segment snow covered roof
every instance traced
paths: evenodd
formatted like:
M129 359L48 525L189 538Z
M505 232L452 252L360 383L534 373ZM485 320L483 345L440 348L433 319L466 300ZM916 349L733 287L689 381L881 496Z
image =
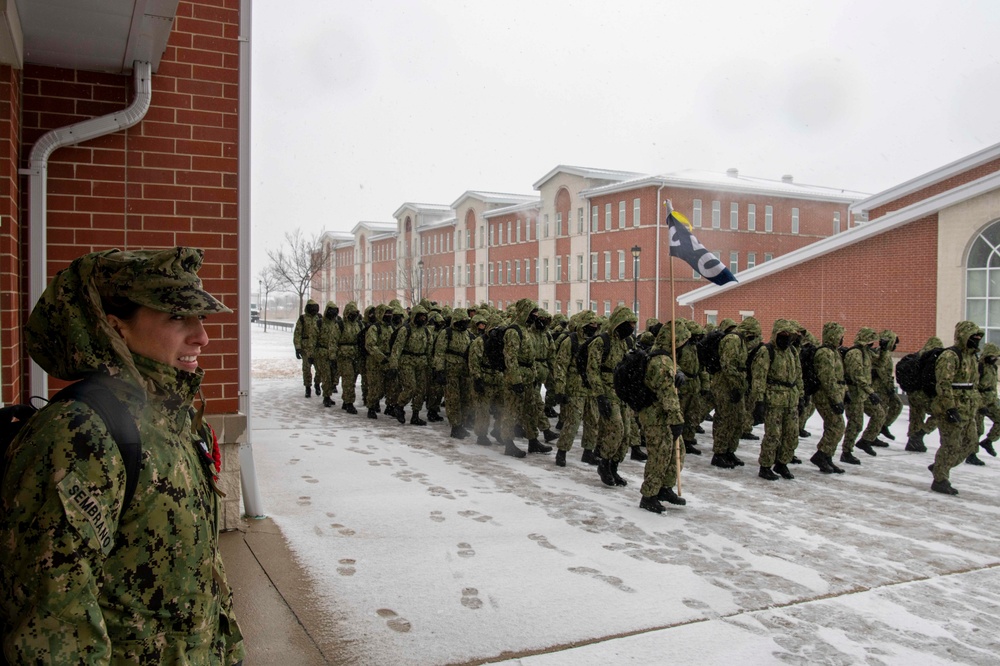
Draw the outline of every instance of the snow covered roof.
M896 200L984 164L1000 158L1000 143L998 143L917 177L876 194L854 204L850 208L851 213L855 215L868 211Z
M321 236L320 241L327 241L335 245L348 241L352 243L354 242L354 236L353 232L337 231L326 231Z
M409 209L417 213L446 213L451 211L451 206L440 204L433 204L406 202L399 207L393 214L393 218L398 218L405 210Z
M645 175L611 184L587 189L581 192L582 196L588 197L628 190L649 186L668 186L710 190L722 190L794 198L852 203L869 195L865 193L843 189L797 183L789 176L785 176L780 180L741 175L736 169L731 169L724 173L693 169L688 169L660 175Z
M451 204L451 208L455 209L465 198L473 198L492 205L511 205L531 201L538 201L538 195L527 195L507 193L503 193L475 190L467 190Z
M383 222L359 221L350 232L355 234L365 229L371 233L378 233L393 232L397 231L397 222Z
M451 217L424 223L419 226L418 232L423 232L449 226L454 226L458 219L452 215Z
M483 218L491 218L501 216L508 214L531 210L536 210L541 208L541 200L537 198L533 200L515 205L495 209L488 211L483 214Z
M616 182L633 178L643 175L636 172L614 170L564 165L558 165L533 184L533 188L537 190L552 178L559 173L567 173L588 179L612 181Z
M1000 188L1000 172L995 172L984 177L923 200L874 220L825 238L739 273L737 282L732 282L720 287L712 284L691 291L678 296L677 301L679 305L688 305L769 276L897 228L968 200Z

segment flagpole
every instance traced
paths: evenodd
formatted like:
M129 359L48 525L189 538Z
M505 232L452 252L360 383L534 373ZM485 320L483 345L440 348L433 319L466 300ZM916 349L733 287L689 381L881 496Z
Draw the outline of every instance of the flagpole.
M668 233L668 255L671 313L670 324L671 322L671 355L675 368L675 375L679 368L676 347L676 317L675 312L676 304L674 280L674 273L672 257L669 251L670 237ZM678 497L682 496L681 468L680 447L681 435L674 440L673 445L673 453L675 457L675 463L677 487L677 493ZM669 227L672 210L672 202L668 199L664 205L668 208L667 221Z

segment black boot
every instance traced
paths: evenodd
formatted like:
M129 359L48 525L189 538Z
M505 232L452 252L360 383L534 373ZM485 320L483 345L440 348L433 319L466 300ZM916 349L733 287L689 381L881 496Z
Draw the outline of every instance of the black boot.
M660 503L656 497L648 497L642 496L639 507L648 511L659 514L665 512L665 507Z
M519 424L514 425L513 436L516 437L524 437L526 434L523 427Z
M311 396L311 387L307 385L306 387L305 385L305 398L310 398Z
M682 506L686 505L686 499L679 496L673 491L672 487L662 486L656 498L658 501L665 501L674 505Z
M592 450L583 449L581 458L581 462L586 463L592 465L598 465L600 461L599 456Z
M854 465L860 465L861 461L857 458L850 452L844 451L840 457L840 461L846 463Z
M376 408L369 408L367 412L367 416L369 419L373 419L377 420L377 413L375 409Z
M836 465L832 460L831 456L825 456L827 461L828 466L832 469L833 473L838 474L844 474L844 469Z
M907 451L914 452L920 452L922 453L927 451L926 446L923 441L924 433L920 432L918 435L910 436L904 449Z
M621 477L618 473L618 462L610 462L610 468L615 485L623 487L627 486L627 481Z
M641 462L648 460L648 455L642 451L639 446L632 446L631 448L630 459Z
M600 458L597 466L597 470L601 480L606 486L615 486L615 480L610 468L610 461L602 458Z
M529 439L528 442L528 453L546 453L551 452L553 447L546 445L541 444L537 439Z
M992 456L996 458L997 454L992 442L988 438L984 438L979 444L979 446Z
M735 452L731 452L726 454L728 461L735 467L742 467L745 463L741 459L736 456Z
M411 417L410 422L411 425L422 426L426 426L428 423L419 417L419 412L414 411Z
M750 440L755 441L760 439L758 436L749 431L740 435L740 439L746 440Z
M558 417L558 413L550 406L544 408L544 415L548 418L554 418Z
M855 446L855 448L859 449L871 456L878 456L872 445L872 443L865 440L860 440Z
M557 452L555 458L555 463L557 466L564 467L566 466L566 451L560 449Z
M889 443L877 438L871 441L872 446L882 448L889 448Z
M810 462L817 466L822 473L827 474L831 474L835 472L831 467L825 454L820 451L816 451L810 459Z
M777 480L779 477L770 467L762 466L759 469L758 477L771 481Z
M793 455L791 460L790 460L789 464L800 464L802 463L801 459L799 459L795 456Z
M705 434L706 432L703 427L700 424L695 426L695 430L696 434Z
M548 442L558 439L559 434L550 429L547 429L542 432L545 441Z
M357 410L353 404L354 403L347 403L344 407L345 410L350 414L358 414Z
M799 430L799 437L803 437L802 438L811 436L811 433L803 428Z
M400 424L405 424L406 421L405 416L405 409L402 405L395 407L395 415L397 419Z
M324 396L323 401L323 406L328 408L334 406L334 403L328 396Z
M786 464L778 462L773 467L773 471L775 472L783 478L787 480L793 480L794 476L788 468Z
M973 453L966 458L965 463L968 464L978 466L983 466L986 464L981 460L979 459L975 453Z
M427 420L431 422L439 422L443 420L443 418L437 410L428 410L428 415Z
M525 451L521 450L514 444L512 440L505 441L505 446L504 455L511 456L517 458L524 458L526 455Z
M889 429L888 426L883 426L880 432L880 434L890 440L895 440L894 436Z
M696 446L696 441L684 441L685 450L686 454L693 455L701 455L702 453Z
M562 430L564 425L562 419L560 418L554 426L556 430Z
M714 453L710 465L725 469L730 469L734 467L734 466L726 454Z
M451 426L450 437L458 439L464 439L468 434L461 425Z
M491 446L491 442L487 436L483 435L479 435L475 444L488 447Z
M949 495L958 495L958 490L952 487L950 483L947 479L939 480L935 480L931 486L931 491Z

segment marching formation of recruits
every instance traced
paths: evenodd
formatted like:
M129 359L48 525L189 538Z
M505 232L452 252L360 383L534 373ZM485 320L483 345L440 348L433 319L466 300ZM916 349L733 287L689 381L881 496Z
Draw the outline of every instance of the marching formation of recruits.
M929 339L922 350L899 361L924 379L904 382L891 357L900 341L894 331L861 327L850 347L844 347L844 326L827 321L818 340L794 320L776 319L766 342L755 317L704 327L682 318L662 323L651 317L639 333L633 310L620 305L606 318L588 310L570 316L551 316L530 299L520 299L505 313L485 304L468 308L441 307L426 300L406 310L397 300L367 308L362 316L355 302L345 305L343 318L332 301L320 315L318 304L310 300L293 333L296 356L301 359L305 397L322 395L324 407L331 407L338 382L342 391L342 409L356 415L355 381L361 375L362 402L371 420L381 413L418 427L447 418L451 437L462 440L473 435L478 446L501 445L505 455L518 458L555 451L555 465L563 467L581 429L582 462L593 465L605 486L627 486L618 469L627 457L645 464L640 507L660 514L664 502L684 506L678 481L687 455L701 455L696 438L706 420L713 421L711 466L730 470L746 465L737 454L741 439L757 439L752 426L763 424L757 476L768 481L795 478L789 466L802 463L795 454L808 417L817 411L824 429L810 460L825 475L845 473L834 461L860 466L855 449L874 457L894 437L889 427L902 411L896 377L911 406L905 451L926 452L923 436L939 428L941 445L931 466L933 491L957 495L949 480L950 470L960 463L985 464L976 456L979 446L995 457L994 443L1000 438L1000 402L997 395L997 361L1000 349L992 342L979 351L984 332L968 320L956 325L954 346L945 349L938 338ZM644 356L636 383L646 400L623 400L615 370L634 349ZM526 450L514 441L526 439ZM986 433L984 416L992 422Z

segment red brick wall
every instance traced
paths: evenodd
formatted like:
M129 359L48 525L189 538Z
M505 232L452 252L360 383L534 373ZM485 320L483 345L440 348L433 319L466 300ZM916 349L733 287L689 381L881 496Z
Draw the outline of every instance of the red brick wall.
M152 83L152 105L143 121L131 129L55 151L49 162L48 195L48 275L52 275L82 253L114 247L133 249L190 245L206 249L205 263L200 273L207 289L235 311L238 299L237 243L238 63L238 0L181 0L168 45ZM21 165L26 166L31 147L46 131L123 109L133 98L131 76L119 76L28 65L24 69ZM208 373L203 388L210 413L230 413L238 411L238 313L212 316L206 328L212 342L199 361ZM22 276L22 293L26 293L26 279ZM26 204L21 223L26 222Z
M916 351L935 333L937 277L937 219L936 214L904 226L694 304L696 322L705 323L705 310L717 310L719 321L728 316L739 322L739 311L754 311L768 339L775 318L795 319L819 337L825 321L837 321L845 326L845 343L850 343L860 326L868 326L880 330L890 328L900 336L899 354ZM678 315L689 318L693 315L688 307L679 308Z
M21 383L23 369L20 332L23 316L19 297L19 267L21 263L21 221L19 211L18 146L20 139L20 123L21 87L20 72L8 66L0 66L0 374L2 386L1 400L5 403L20 401Z
M873 220L895 210L899 210L917 202L994 173L1000 169L1000 158L989 162L917 191L889 202L871 210L869 214L869 220Z

